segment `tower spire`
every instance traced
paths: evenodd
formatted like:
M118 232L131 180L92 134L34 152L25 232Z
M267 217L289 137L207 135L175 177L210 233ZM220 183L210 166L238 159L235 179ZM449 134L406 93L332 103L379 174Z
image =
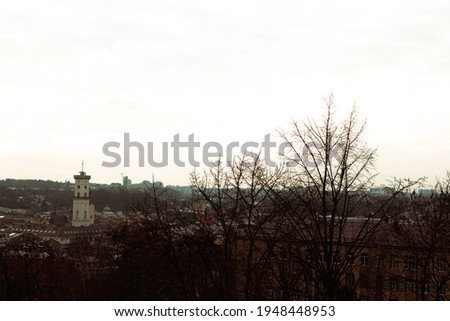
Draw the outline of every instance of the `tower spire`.
M79 173L81 174L79 175L85 175L86 173L84 171L84 160L82 160L82 165L81 163L82 167L82 169Z

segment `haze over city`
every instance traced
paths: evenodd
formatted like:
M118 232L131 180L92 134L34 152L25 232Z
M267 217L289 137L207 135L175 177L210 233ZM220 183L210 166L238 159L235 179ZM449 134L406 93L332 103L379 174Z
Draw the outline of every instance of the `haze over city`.
M281 1L79 0L75 1L21 0L0 3L0 157L0 310L5 319L58 320L69 312L72 320L130 317L236 318L335 317L350 321L367 315L368 304L349 305L346 301L371 301L370 319L438 317L447 313L443 304L377 304L382 301L450 301L450 59L450 1L382 0L373 3L351 0ZM58 302L58 306L46 304L23 308L32 301Z
M337 109L345 114L355 103L360 109L360 115L369 122L365 138L371 147L378 147L377 172L380 172L379 183L392 176L417 178L423 176L433 179L446 173L450 156L448 121L450 117L450 66L449 3L444 1L380 1L370 6L359 1L330 2L264 1L229 1L221 3L208 1L144 1L120 2L84 0L70 3L55 1L21 1L0 3L0 100L2 111L0 125L2 138L0 179L19 178L70 180L84 161L86 170L97 183L121 182L121 173L126 173L135 183L154 177L166 184L187 185L192 167L167 166L162 168L138 167L136 160L128 167L105 168L101 162L109 160L101 151L106 142L123 142L124 133L130 133L132 140L161 146L161 142L171 142L177 133L184 142L192 132L202 145L209 141L219 141L225 146L231 142L262 141L268 132L275 138L277 129L290 129L291 120L319 117L324 109L323 98L334 92Z

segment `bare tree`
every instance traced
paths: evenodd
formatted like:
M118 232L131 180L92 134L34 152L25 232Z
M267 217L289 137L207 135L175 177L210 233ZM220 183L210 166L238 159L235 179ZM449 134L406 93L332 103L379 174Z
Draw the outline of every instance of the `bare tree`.
M68 292L72 289L68 281L72 276L67 276L65 268L68 266L62 260L58 259L59 253L52 248L48 242L30 233L23 233L12 238L1 248L0 255L0 274L2 281L0 284L4 290L0 298L8 300L41 300L62 299L73 298L68 296Z
M363 139L366 122L359 120L357 107L353 107L346 118L339 120L336 114L332 94L325 100L326 111L321 121L307 120L303 122L294 122L291 132L280 132L290 151L285 156L285 169L283 179L278 186L266 185L271 191L270 195L284 217L285 223L284 231L295 244L302 244L303 250L301 260L307 284L303 289L306 297L316 299L348 299L344 285L345 276L355 268L356 259L371 241L383 222L396 214L392 209L396 199L409 187L417 182L406 180L396 180L389 190L389 196L375 198L368 194L376 176L373 172L376 156L376 149L370 148Z
M196 295L196 289L192 287L192 277L184 250L185 246L185 236L189 234L188 228L182 223L180 203L176 196L170 195L169 190L159 185L153 180L145 190L143 195L129 201L127 218L130 224L124 240L126 252L122 257L121 263L126 263L122 267L126 269L141 269L140 275L145 278L145 282L134 279L129 281L147 284L148 289L143 289L139 295L143 295L149 298L158 299L185 300L199 299ZM133 253L137 249L141 257L138 263ZM138 237L132 237L133 233Z
M224 167L219 160L217 166L212 168L202 176L192 172L191 179L196 203L201 204L202 210L211 217L211 222L202 227L208 234L213 236L219 246L212 259L213 272L216 276L215 281L216 288L224 299L235 299L240 298L248 300L255 299L256 288L258 288L265 258L266 246L257 246L263 236L263 226L269 222L274 214L274 207L268 195L267 185L276 180L279 174L277 170L270 171L261 160L259 156L253 157L246 155L234 158L235 159Z
M449 219L450 211L450 171L444 180L439 181L436 185L435 193L428 196L421 195L414 192L401 217L396 220L395 227L396 236L399 241L407 250L406 262L411 261L404 267L408 270L406 273L415 285L412 291L416 295L415 299L426 300L442 300L446 298L446 290L447 284L450 278L448 262L448 257L449 253L448 246L450 239L450 223Z

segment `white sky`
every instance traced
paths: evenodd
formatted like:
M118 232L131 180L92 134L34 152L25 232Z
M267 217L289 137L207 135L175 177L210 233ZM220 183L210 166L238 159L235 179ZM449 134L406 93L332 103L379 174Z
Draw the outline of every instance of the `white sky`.
M177 132L185 140L191 132L202 144L211 140L224 142L253 140L261 141L264 135L289 126L291 119L316 115L322 106L322 97L334 91L337 105L346 111L355 102L368 123L367 141L379 148L378 169L381 183L389 177L443 176L450 167L450 18L450 2L446 1L323 1L168 1L102 1L98 0L52 1L0 1L0 107L1 161L0 178L24 178L72 180L83 159L93 182L120 182L120 173L126 173L135 183L154 176L167 184L187 184L191 168L170 167L161 169L132 167L103 168L100 163L111 160L102 153L103 144L109 141L123 142L123 133L129 132L132 138L141 142L171 141Z

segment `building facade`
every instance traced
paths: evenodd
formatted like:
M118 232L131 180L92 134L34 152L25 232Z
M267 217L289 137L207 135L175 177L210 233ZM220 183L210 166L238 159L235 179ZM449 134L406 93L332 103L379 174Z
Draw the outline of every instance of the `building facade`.
M74 186L73 205L71 225L74 227L89 226L94 224L94 205L90 203L90 199L89 182L91 176L86 174L83 170L78 175L74 175L75 182Z
M328 268L336 279L338 292L337 300L388 300L392 301L417 300L450 300L450 294L448 288L450 277L448 259L450 255L449 247L437 247L426 251L410 244L397 241L383 233L379 238L360 247L357 251L353 251L354 242L342 243L339 250L329 259L318 248L316 253L312 253L307 243L297 242L288 239L269 237L270 233L265 233L263 237L257 237L251 240L247 237L239 237L236 244L238 266L237 281L238 295L240 300L322 300L320 293L323 286L321 270ZM250 259L248 255L250 246L253 254ZM250 288L244 288L250 284Z

